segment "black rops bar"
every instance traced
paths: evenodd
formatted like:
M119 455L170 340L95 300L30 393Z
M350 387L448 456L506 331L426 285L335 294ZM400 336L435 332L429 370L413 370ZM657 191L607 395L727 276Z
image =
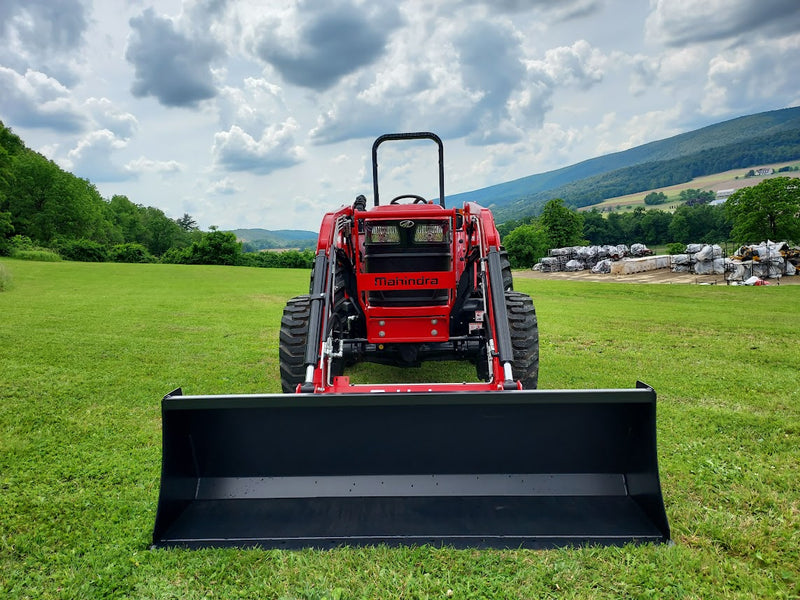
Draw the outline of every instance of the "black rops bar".
M378 164L377 154L379 146L386 141L430 139L438 145L438 167L439 189L439 204L445 208L444 181L444 173L443 142L439 136L431 132L414 132L412 133L397 133L385 134L378 137L373 144L372 151L373 182L374 198L374 206L379 206Z

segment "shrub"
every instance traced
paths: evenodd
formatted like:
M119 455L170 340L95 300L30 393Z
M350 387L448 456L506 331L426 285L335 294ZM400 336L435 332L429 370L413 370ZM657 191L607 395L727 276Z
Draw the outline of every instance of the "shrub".
M68 260L86 262L103 262L107 260L107 252L104 246L91 240L83 238L79 239L60 241L57 245L57 250L62 257Z
M12 252L12 257L17 259L44 262L54 262L61 261L62 257L57 253L51 250L44 248L39 248L31 250L18 250Z
M10 238L10 243L13 251L32 250L40 249L28 236L22 235L16 235Z
M108 253L108 259L113 262L130 263L147 263L154 262L154 259L145 246L137 243L126 243L116 245L111 248Z
M181 249L173 247L169 249L161 255L160 260L161 263L172 264L185 264L189 262L188 253L186 248Z
M15 259L48 262L62 261L62 257L55 251L48 248L37 245L31 238L23 235L16 235L9 239L11 248L10 255Z
M686 246L685 244L679 242L675 242L667 245L667 253L671 255L681 254L685 252Z
M240 256L237 264L241 266L245 266L269 268L312 268L314 261L314 252L310 250L287 250L285 251L266 251L255 253L245 253Z

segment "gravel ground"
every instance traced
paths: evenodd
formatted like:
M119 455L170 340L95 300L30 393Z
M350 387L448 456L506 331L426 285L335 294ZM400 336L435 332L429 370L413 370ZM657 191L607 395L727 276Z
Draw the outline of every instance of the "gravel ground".
M601 274L596 274L588 270L576 272L560 272L546 273L530 270L520 270L512 272L514 277L537 279L601 282L622 283L677 284L702 284L727 285L724 275L699 275L683 273L674 273L667 269L658 270L641 273L621 275ZM800 275L783 277L779 280L773 279L768 280L771 285L800 285Z

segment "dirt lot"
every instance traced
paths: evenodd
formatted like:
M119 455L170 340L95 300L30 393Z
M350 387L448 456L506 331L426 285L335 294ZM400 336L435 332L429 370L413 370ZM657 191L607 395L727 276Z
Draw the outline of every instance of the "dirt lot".
M514 277L538 279L599 282L622 283L675 284L686 284L727 285L726 279L721 275L709 275L705 276L682 273L674 273L667 269L661 269L653 271L626 275L595 274L588 270L576 272L560 272L546 273L530 270L521 270L513 272ZM800 275L783 277L779 280L773 279L768 280L771 285L795 285L800 284Z

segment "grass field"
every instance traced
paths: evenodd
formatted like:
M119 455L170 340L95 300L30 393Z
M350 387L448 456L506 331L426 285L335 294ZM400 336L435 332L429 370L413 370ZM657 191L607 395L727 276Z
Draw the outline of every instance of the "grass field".
M675 545L533 551L478 551L443 548L344 548L331 551L149 550L160 476L160 397L179 385L188 393L279 392L276 336L285 299L307 290L308 272L224 267L29 262L1 260L11 282L0 294L0 593L1 598L586 598L800 598L800 319L798 287L653 286L518 280L516 288L534 296L541 325L541 388L632 387L638 377L659 392L658 438L661 480ZM396 376L364 367L359 376Z

